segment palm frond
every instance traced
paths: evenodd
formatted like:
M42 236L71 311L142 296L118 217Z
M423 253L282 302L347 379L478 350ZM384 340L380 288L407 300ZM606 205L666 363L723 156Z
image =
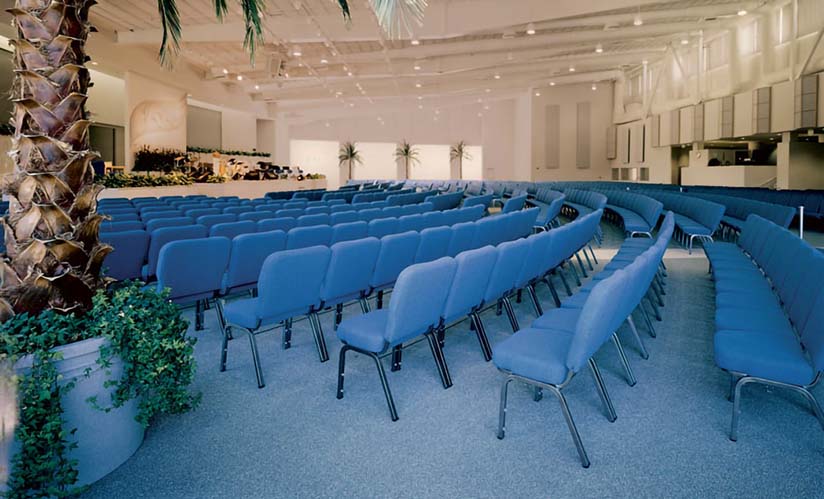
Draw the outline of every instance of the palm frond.
M403 159L407 161L412 164L419 163L418 154L420 152L405 140L400 144L399 144L395 151L395 157L398 159Z
M158 12L160 16L163 31L161 45L159 51L159 57L162 66L169 68L172 66L174 58L179 52L180 48L181 29L179 12L175 0L158 0Z
M452 160L461 159L459 160L467 159L471 161L472 157L466 149L466 145L464 141L461 141L456 144L450 147L450 159Z
M228 6L226 0L213 0L214 9L215 9L216 18L222 22L225 16L228 12Z
M413 22L419 26L423 25L424 12L427 6L427 0L369 0L377 18L378 22L382 28L390 37L399 38L405 35L412 35L411 23Z
M354 162L362 165L362 159L360 156L360 152L357 150L355 142L346 142L341 145L339 151L339 164L342 165L347 162Z
M244 15L244 19L246 31L243 46L249 53L253 67L258 43L263 43L263 36L261 18L261 13L265 6L265 0L241 0L241 4Z

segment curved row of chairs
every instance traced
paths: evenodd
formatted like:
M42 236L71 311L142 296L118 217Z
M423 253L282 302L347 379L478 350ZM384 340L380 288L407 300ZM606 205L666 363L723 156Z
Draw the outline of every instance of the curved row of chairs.
M281 208L268 205L220 208L199 208L182 210L167 210L143 212L138 218L124 214L110 215L113 220L101 222L101 230L107 232L122 230L131 230L143 226L151 231L155 227L198 223L212 224L242 221L258 222L265 219L286 218L296 219L298 226L323 224L332 225L360 220L368 221L379 218L403 216L428 212L433 210L433 203L423 203L412 205L384 207L385 202L375 202L362 205L340 205L331 207Z
M408 231L387 235L381 238L367 237L338 242L331 245L319 244L298 248L288 246L291 233L275 232L236 237L232 242L227 238L204 238L176 241L163 246L159 256L157 289L170 288L172 300L179 303L196 303L200 315L202 302L237 291L255 288L258 296L218 304L219 318L225 323L221 370L225 369L228 342L232 329L242 329L249 335L258 383L262 388L263 379L254 334L283 322L283 348L289 348L291 341L291 319L308 314L321 361L329 359L317 314L324 310L335 310L335 325L340 322L343 304L358 301L365 313L370 307L368 299L375 295L378 309L382 308L383 292L392 288L401 270L416 263L431 261L447 255L456 255L468 249L522 237L530 233L537 210L526 210L509 215L490 217L474 222L428 228L419 232Z
M607 218L624 228L625 235L632 237L639 235L651 237L652 230L656 227L663 208L662 203L650 197L624 190L605 190L600 192L607 197L606 212Z
M785 228L789 227L796 213L796 209L793 207L763 202L740 197L717 194L689 192L690 197L696 197L721 204L726 207L725 213L721 220L723 226L738 233L742 228L747 218L751 214L757 215Z
M640 345L643 357L648 357L632 318L632 313L638 309L643 310L643 300L660 279L659 272L665 251L673 230L674 220L670 212L666 217L656 241L628 239L617 256L599 273L573 296L534 321L531 327L519 331L495 347L493 362L506 375L502 384L499 416L498 439L505 437L508 385L514 380L534 387L536 401L540 400L543 390L548 390L558 399L583 467L589 467L590 463L567 403L563 391L579 372L589 367L595 379L597 389L609 421L614 422L617 416L593 355L611 340L616 346L630 386L637 383L617 334L620 326L626 321Z
M714 202L681 194L658 191L644 191L650 196L663 203L664 209L675 212L676 231L675 235L683 246L687 246L691 254L694 239L698 239L705 243L714 241L713 237L720 224L725 212L725 205Z
M514 332L519 329L510 298L526 289L536 310L541 310L534 287L540 282L547 282L555 294L551 278L557 271L561 276L566 263L591 239L602 212L596 212L559 228L503 242L476 240L472 249L428 263L409 267L399 274L388 308L369 312L343 321L338 328L338 337L343 344L340 352L337 398L343 398L346 353L352 351L369 356L375 361L392 421L399 419L380 359L392 354L392 371L400 370L404 345L423 335L428 341L444 388L452 386L451 377L441 348L446 328L467 318L472 320L485 360L490 360L492 354L479 313L487 307L496 306L505 309ZM490 218L511 217L537 210L533 209Z
M432 202L435 210L444 210L456 208L461 205L464 197L464 190L451 193L427 196L425 199L426 202Z
M363 191L356 193L349 202L352 203L371 202L376 201L385 201L389 196L415 193L416 189L408 188L407 189L391 190L367 191L363 192Z
M288 248L296 248L320 244L328 245L332 242L370 235L380 237L384 235L411 230L419 231L429 227L451 225L478 220L484 214L481 207L443 211L439 212L427 211L395 217L388 212L371 213L367 210L345 213L359 216L359 218L334 225L325 224L315 215L308 215L297 219L288 217L268 218L258 221L246 220L236 221L232 214L200 216L192 223L190 218L151 220L145 230L140 227L118 231L101 231L101 240L113 246L116 250L109 254L104 263L109 275L120 280L134 278L153 279L156 273L159 255L163 246L175 240L211 237L237 237L243 234L280 230L289 233Z
M819 382L824 368L824 255L788 230L757 215L749 215L737 243L717 243L706 248L716 291L716 305L714 347L716 364L731 375L730 398L734 404L729 439L736 441L742 389L751 382L790 390L802 395L824 429L824 414L810 389Z

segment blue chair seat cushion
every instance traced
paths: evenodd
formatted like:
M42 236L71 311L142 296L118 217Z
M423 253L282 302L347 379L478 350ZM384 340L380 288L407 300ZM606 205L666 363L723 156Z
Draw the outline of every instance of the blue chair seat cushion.
M578 308L557 308L550 310L539 317L532 323L531 327L541 329L550 329L564 331L572 333L574 332L582 310Z
M722 222L737 229L741 229L744 225L746 221L730 216L726 215L722 217Z
M766 303L757 311L747 308L724 307L716 309L715 320L716 330L767 331L777 334L793 336L792 326L780 306L776 302L770 305Z
M757 269L757 265L748 257L742 253L738 256L729 255L711 258L710 261L714 272L718 270L727 269L731 269L736 271L739 269Z
M227 303L224 307L224 316L227 323L243 327L249 329L253 329L269 325L276 324L290 318L306 314L310 311L306 309L301 309L284 312L274 316L261 317L257 317L258 298L250 298L237 300Z
M589 295L589 290L585 290L581 289L570 297L569 297L562 301L562 308L582 309Z
M527 328L519 331L494 347L493 352L493 361L499 369L533 380L549 384L560 384L565 380L568 372L565 361L573 337L573 333L558 330Z
M720 330L715 334L714 341L715 360L718 366L724 369L770 380L799 385L807 385L813 381L816 373L806 358L798 341L793 337L772 334L768 332L749 332Z
M713 268L713 275L716 281L720 281L751 280L755 281L762 280L767 281L763 273L754 265L741 265L740 267L734 268Z
M576 203L570 202L565 202L564 204L572 208L578 212L579 216L582 216L592 212L592 209L584 205Z
M717 279L715 283L716 293L728 292L742 292L755 288L772 289L769 283L764 277L743 276L739 278L727 278L720 280Z
M733 254L739 253L743 253L741 247L734 243L724 242L719 242L707 248L707 254L710 255Z
M767 306L773 306L778 299L774 292L768 289L761 287L757 287L749 290L735 293L728 292L716 293L716 308L729 307L743 309L753 309L757 310Z
M338 327L337 334L338 338L343 342L356 348L375 353L380 353L384 351L387 346L384 336L389 316L389 310L385 308L343 320Z

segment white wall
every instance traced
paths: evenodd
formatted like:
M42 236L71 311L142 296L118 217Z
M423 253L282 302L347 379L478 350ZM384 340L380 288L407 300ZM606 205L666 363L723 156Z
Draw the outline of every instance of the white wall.
M88 94L87 109L91 114L91 119L98 123L119 126L126 126L126 102L124 98L126 93L126 84L123 78L108 75L99 71L89 70L91 79L94 84L89 90Z
M442 180L449 179L450 175L450 146L447 144L423 144L417 146L419 163L411 167L410 179L437 179Z
M339 145L338 141L310 140L292 140L288 148L290 155L286 161L277 162L301 167L306 173L318 173L327 176L327 189L335 189L341 185L341 180L339 172L338 155Z
M225 150L233 150L250 151L257 148L257 120L255 115L249 113L227 109L222 110L222 148Z
M355 163L353 170L353 179L392 179L396 178L396 165L394 155L396 144L389 142L357 142L356 148L360 153L362 163Z
M483 149L479 146L467 146L466 151L469 157L462 160L461 167L461 178L467 180L479 180L483 179Z
M186 92L176 87L170 86L129 71L125 78L125 93L128 118L126 130L126 161L128 169L132 167L134 160L133 152L145 145L152 147L186 149Z

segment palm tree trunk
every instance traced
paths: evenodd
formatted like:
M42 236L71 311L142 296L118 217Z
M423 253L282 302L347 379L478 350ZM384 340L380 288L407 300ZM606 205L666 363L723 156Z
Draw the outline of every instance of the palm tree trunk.
M0 264L0 321L18 313L36 314L49 307L63 312L86 310L91 307L94 290L106 283L100 277L101 265L112 247L99 243L98 233L102 217L96 213L96 197L102 187L94 184L91 163L98 155L89 150L87 117L85 107L90 79L86 66L85 42L92 27L88 24L88 11L95 0L16 0L15 8L8 10L13 15L19 36L15 42L13 99L15 128L12 151L15 170L4 179L3 192L10 197L9 213L2 219L7 251Z

